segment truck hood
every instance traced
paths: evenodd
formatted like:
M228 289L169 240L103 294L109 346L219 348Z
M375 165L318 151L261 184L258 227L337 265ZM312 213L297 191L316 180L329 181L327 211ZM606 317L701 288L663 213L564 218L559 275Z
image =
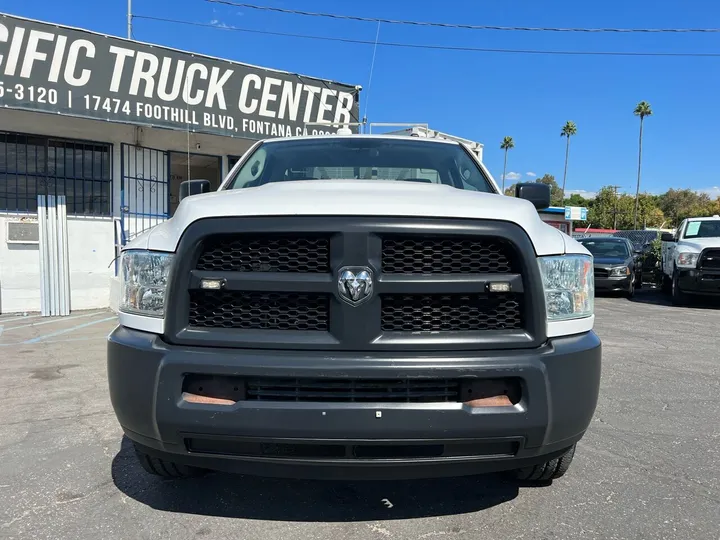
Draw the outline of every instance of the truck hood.
M684 248L690 251L694 251L699 252L707 248L720 248L720 237L713 237L711 238L698 238L694 239L682 240L677 245L678 249Z
M173 217L134 240L125 249L147 249L163 251L175 251L183 231L192 223L200 219L218 217L281 216L372 216L457 218L498 220L512 222L523 228L534 245L537 255L552 255L565 254L567 242L574 248L577 243L543 222L532 204L527 201L502 195L460 190L450 186L409 182L366 180L321 180L271 183L258 187L235 190L221 191L190 197L182 201ZM581 247L570 251L582 253L586 251Z

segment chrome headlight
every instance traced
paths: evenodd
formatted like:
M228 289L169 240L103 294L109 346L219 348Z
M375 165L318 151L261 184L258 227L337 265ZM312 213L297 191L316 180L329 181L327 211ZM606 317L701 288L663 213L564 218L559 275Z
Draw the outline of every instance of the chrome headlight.
M629 267L625 266L621 266L623 267L618 267L612 268L610 273L610 277L618 277L629 276L631 272L630 271Z
M173 255L168 253L146 251L142 250L129 250L122 253L120 275L121 287L120 310L124 312L163 318L167 286Z
M676 263L678 267L693 268L697 267L697 262L699 257L699 253L679 252L677 255L677 261Z
M584 255L566 255L562 256L541 257L538 259L545 293L546 309L548 321L564 320L588 317L594 314L594 274L592 257Z

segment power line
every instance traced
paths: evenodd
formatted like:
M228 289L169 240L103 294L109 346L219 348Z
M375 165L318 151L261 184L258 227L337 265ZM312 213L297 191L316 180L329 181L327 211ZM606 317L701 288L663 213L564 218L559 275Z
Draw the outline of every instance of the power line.
M221 26L213 24L140 15L134 15L133 18L216 29L249 33L306 39L388 47L466 52L502 53L513 54L561 55L582 56L619 56L642 57L720 57L720 53L700 53L696 52L682 53L659 52L619 51L577 51L555 50L515 49L485 48L460 46L453 46L377 41L334 37L271 31L245 28L225 25Z
M477 30L515 31L538 32L573 32L596 33L720 33L720 28L577 28L494 26L490 25L473 25L419 21L386 19L305 11L252 4L241 2L234 2L227 0L206 0L207 2L227 5L235 7L288 14L364 22L431 27Z
M368 88L365 101L365 111L362 119L366 122L369 103L369 98L372 85L372 81L376 56L377 48L377 44L379 39L380 27L380 23L377 23L377 29L375 39L375 43L373 48L373 52L368 83Z

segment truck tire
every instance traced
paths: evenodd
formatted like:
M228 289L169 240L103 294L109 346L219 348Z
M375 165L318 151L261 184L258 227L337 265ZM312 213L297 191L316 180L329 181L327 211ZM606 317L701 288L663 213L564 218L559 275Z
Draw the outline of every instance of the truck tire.
M514 471L516 479L523 481L535 482L542 483L561 478L566 473L569 468L574 456L576 445L572 445L564 454L545 463L538 465L524 468Z
M663 272L661 280L661 286L662 292L667 293L665 294L670 294L672 289L672 282L670 278L666 275Z
M686 306L689 302L688 295L684 293L679 289L678 282L678 276L677 272L675 272L672 279L671 288L672 301L673 305L678 306Z
M166 478L189 478L203 475L205 471L201 469L180 464L149 455L140 449L136 447L135 450L136 455L143 469L148 473Z

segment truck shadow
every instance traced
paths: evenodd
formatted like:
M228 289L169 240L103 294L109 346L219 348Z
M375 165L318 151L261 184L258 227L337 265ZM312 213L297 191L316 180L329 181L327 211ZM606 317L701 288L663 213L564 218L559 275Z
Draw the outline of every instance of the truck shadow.
M663 292L660 288L646 285L645 284L642 290L637 290L635 295L630 301L634 303L646 304L662 306L673 307L671 296L667 293ZM686 306L678 307L677 309L689 308L704 309L713 309L717 310L720 305L717 298L699 296L692 299L692 302Z
M222 473L212 473L200 478L177 480L166 480L147 474L136 461L132 443L124 436L119 450L112 463L112 479L117 488L127 496L156 510L219 517L277 521L318 522L344 522L405 519L450 515L477 512L510 501L518 496L520 484L494 475L445 479L381 482L369 481L363 482L316 481L263 478Z

